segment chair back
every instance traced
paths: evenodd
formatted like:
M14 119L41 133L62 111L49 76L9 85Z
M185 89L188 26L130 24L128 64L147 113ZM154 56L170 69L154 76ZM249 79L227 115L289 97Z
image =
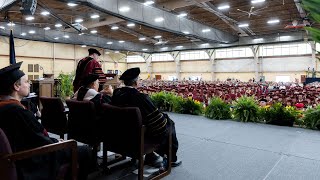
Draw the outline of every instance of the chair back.
M99 139L99 131L98 126L99 128L98 120L96 116L96 112L95 107L93 102L89 101L66 100L67 105L69 109L68 128L68 139L74 139L81 142L91 145L97 143Z
M103 114L102 119L102 126L107 127L104 133L104 143L106 143L108 150L122 154L130 155L136 157L138 156L142 146L141 137L143 137L142 118L139 108L135 107L119 107L113 106L109 104L103 104L102 107Z
M3 157L4 155L11 154L12 152L12 150L6 135L5 134L1 128L0 129L0 168L0 175L1 179L10 180L16 180L17 178L16 168L14 164L14 163Z
M42 105L41 116L41 122L44 127L50 132L58 135L65 134L67 131L67 119L65 109L63 103L61 99L57 97L40 97L40 101Z

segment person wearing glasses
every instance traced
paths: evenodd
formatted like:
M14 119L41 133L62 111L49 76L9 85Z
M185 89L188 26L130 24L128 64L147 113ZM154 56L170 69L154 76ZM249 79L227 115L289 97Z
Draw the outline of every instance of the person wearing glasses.
M38 121L32 112L26 109L21 103L22 98L28 96L30 92L30 84L27 76L19 69L22 63L20 62L0 69L0 115L1 119L0 123L0 127L4 132L8 139L13 152L18 152L50 144L56 143L64 140L60 140L50 137L46 130ZM19 161L15 163L17 169L18 179L42 180L43 179L55 179L60 166L69 161L71 155L69 151L58 151L57 153L53 153L46 155L34 157L24 160ZM81 179L86 179L89 171L94 168L94 161L90 155L92 150L85 146L78 146L78 155L79 171L78 178Z

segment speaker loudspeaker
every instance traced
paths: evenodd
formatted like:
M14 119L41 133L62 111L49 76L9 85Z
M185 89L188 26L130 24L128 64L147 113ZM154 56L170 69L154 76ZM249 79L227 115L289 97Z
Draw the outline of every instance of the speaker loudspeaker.
M35 13L37 5L37 0L22 0L22 6L20 8L21 13L24 15L33 15Z

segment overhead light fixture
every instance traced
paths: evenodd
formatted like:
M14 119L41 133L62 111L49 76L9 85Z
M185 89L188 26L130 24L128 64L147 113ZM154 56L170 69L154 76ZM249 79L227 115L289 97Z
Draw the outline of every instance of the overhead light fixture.
M119 53L119 51L114 51L114 53Z
M127 12L131 9L127 6L125 6L118 9L120 10L118 11L123 12Z
M146 51L149 50L145 48L141 50Z
M231 7L228 5L222 5L224 6L219 6L218 9L220 10L229 9Z
M140 41L143 41L147 39L144 37L139 38Z
M79 4L71 3L66 4L71 7L74 7L78 5Z
M255 38L257 39L252 39L255 41L263 41L263 38Z
M98 14L94 14L90 16L92 17L90 18L95 19L100 17Z
M45 27L44 30L50 30L52 28L49 27Z
M67 39L70 38L69 35L64 35L63 37Z
M6 25L13 27L11 26L15 26L15 23L11 22Z
M143 4L147 6L150 5L154 4L154 1L149 1L151 0L147 1L144 3Z
M29 21L34 20L34 17L32 16L27 16L29 17L24 18Z
M238 27L248 27L250 25L248 24L239 24Z
M121 40L117 42L121 43L124 43L126 41Z
M154 36L154 38L158 39L162 37L161 35L156 35L158 36Z
M81 36L85 34L84 33L80 33L77 35Z
M51 13L47 11L43 11L42 13L41 11L41 15L46 16L50 14Z
M155 43L155 45L167 44L165 43L167 43L167 41L163 41L161 40Z
M184 46L178 45L180 46L176 46L176 48L182 48Z
M212 31L209 29L203 29L202 31L203 33Z
M291 36L280 36L280 39L287 39L291 38Z
M111 28L112 30L116 30L120 28L117 26L112 26Z
M266 0L253 0L250 2L254 4L257 3L266 2L264 1Z
M271 24L279 23L281 21L278 19L272 19L274 20L270 20L266 23Z
M63 24L55 24L55 27L59 27L58 28L63 26L61 25Z
M85 45L80 46L83 48L88 47Z
M97 30L91 30L90 33L92 34L96 34L97 32Z
M83 19L80 18L75 20L76 23L80 23L83 22Z
M160 49L164 50L169 48L168 47L163 47Z
M24 32L23 32L19 35L24 36L28 35Z
M129 27L134 27L136 25L134 23L130 23L126 25Z
M209 46L209 43L203 43L205 44L201 44L201 46Z
M106 43L108 44L109 45L113 44L114 43L110 41Z
M5 30L5 27L4 26L0 26L0 30L1 29Z
M35 34L35 31L33 30L31 30L27 33L31 34Z
M58 37L53 38L56 40L57 40L60 38Z
M164 21L164 18L162 17L157 17L156 19L155 17L155 22L160 22Z
M180 18L187 16L187 13L182 13L177 16Z
M191 34L187 31L183 31L184 34Z

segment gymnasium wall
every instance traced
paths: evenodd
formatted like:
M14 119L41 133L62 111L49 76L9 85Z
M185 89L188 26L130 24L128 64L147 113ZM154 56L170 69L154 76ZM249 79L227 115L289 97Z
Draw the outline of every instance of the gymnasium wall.
M312 60L311 55L305 55L301 56L294 56L272 57L260 57L260 75L263 75L267 81L275 81L277 76L290 76L290 81L295 81L296 77L299 81L302 75L306 75L305 71L312 65ZM247 81L255 77L255 69L254 71L255 64L253 58L241 58L237 59L215 59L215 76L217 80L225 80L228 78L232 78L239 79L243 81ZM192 76L200 76L204 80L212 80L212 75L211 71L212 67L210 60L181 60L181 79L187 79ZM153 75L161 75L163 80L168 80L170 76L176 76L176 66L175 62L171 61L167 61L163 62L153 62L152 65ZM128 63L128 68L136 67L140 67L142 72L143 76L147 77L146 68L146 63ZM320 64L318 61L318 70Z
M21 69L28 75L39 75L41 78L43 73L49 74L53 73L56 78L60 72L66 73L70 73L75 71L76 66L79 60L88 55L88 50L90 47L83 48L78 45L64 44L43 42L23 40L19 39L15 39L15 46L16 58L17 62L23 61ZM99 49L102 55L98 58L101 62L102 68L105 73L108 70L119 70L123 72L127 69L124 56L126 55L121 54L115 54L113 53L109 54L105 54L103 49ZM0 68L2 68L9 65L9 42L8 38L0 36ZM38 64L43 68L38 71L40 72L28 72L28 64ZM115 63L115 60L121 60L117 63Z

